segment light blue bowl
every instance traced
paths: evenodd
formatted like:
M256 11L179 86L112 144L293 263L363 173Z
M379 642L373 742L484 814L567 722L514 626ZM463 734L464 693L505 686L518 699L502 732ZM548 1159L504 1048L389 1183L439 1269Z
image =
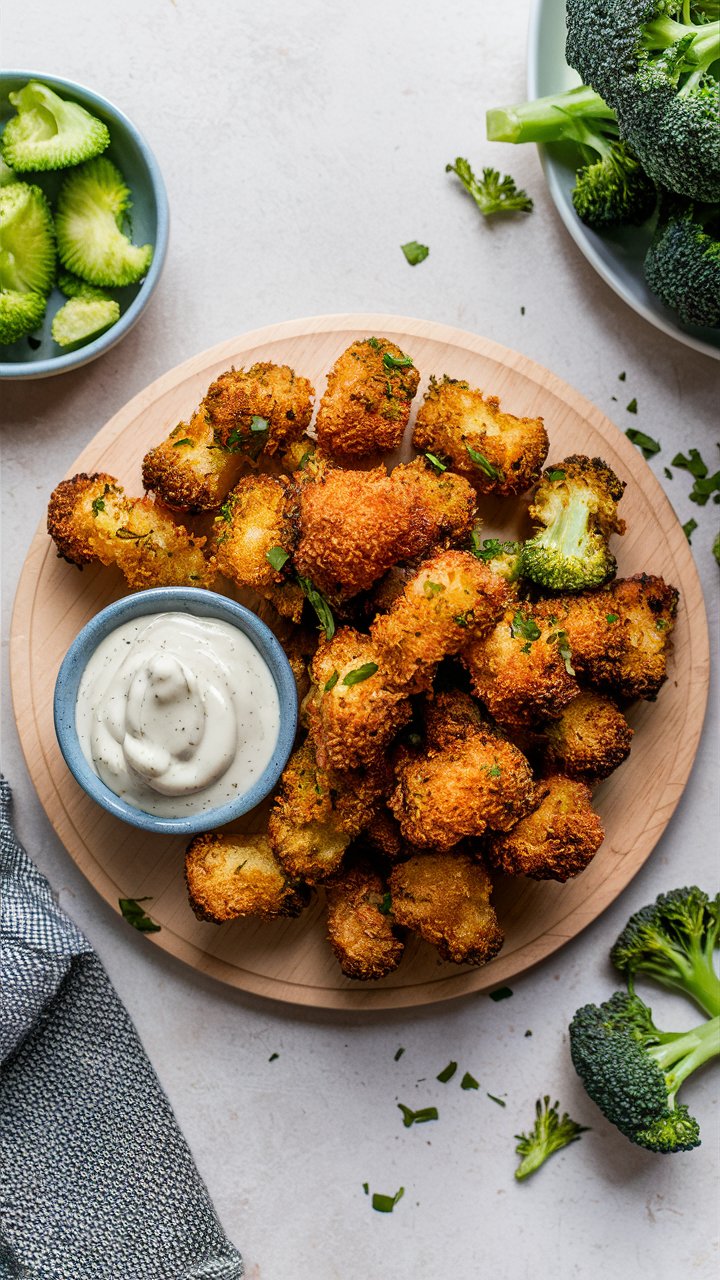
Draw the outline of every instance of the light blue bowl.
M198 588L167 587L148 590L125 597L110 604L86 624L71 645L59 670L54 693L54 714L56 734L64 758L75 779L90 797L113 815L132 825L151 832L179 835L194 834L221 826L254 808L273 790L288 759L296 733L298 713L296 684L286 655L270 629L251 611L226 597ZM225 805L194 815L177 818L162 817L139 810L110 790L88 764L79 741L76 726L76 705L79 686L87 663L98 645L117 627L140 616L171 611L188 613L205 618L216 618L234 625L251 640L269 667L277 689L280 711L280 724L277 742L269 764L251 789Z
M56 287L51 294L42 328L30 341L25 337L12 344L0 346L0 379L28 379L46 377L79 367L95 359L116 345L137 322L156 288L166 257L169 227L169 213L167 195L158 165L148 145L133 124L120 110L91 90L66 79L36 71L1 71L0 76L0 130L15 112L8 95L20 89L30 80L38 80L65 98L72 99L104 121L110 132L110 145L104 153L120 169L132 194L132 225L134 243L154 245L153 259L147 277L138 284L108 291L119 302L121 314L117 323L96 339L75 350L65 352L51 339L52 318L66 299ZM53 202L67 170L17 175L19 179L40 185Z

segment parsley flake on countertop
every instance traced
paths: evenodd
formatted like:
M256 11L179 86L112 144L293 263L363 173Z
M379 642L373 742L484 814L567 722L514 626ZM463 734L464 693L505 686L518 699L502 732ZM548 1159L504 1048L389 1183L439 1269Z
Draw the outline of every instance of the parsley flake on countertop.
M631 442L641 449L646 459L661 451L661 445L654 439L642 431L632 428L626 430L625 435Z
M626 379L626 372L624 371L618 375L618 380L623 381L627 380Z
M459 1086L464 1090L479 1089L479 1083L469 1072L465 1072Z
M720 565L720 532L716 537L713 543L712 547L712 551L716 560Z
M272 1062L275 1060L279 1058L279 1054L277 1052L273 1052L270 1056L268 1060L268 1062Z
M637 403L637 399L633 398L626 406L626 411L633 414L637 414L637 410L638 408Z
M708 472L708 467L699 451L695 448L691 448L687 456L680 452L676 454L672 461L671 465L680 469L687 470L695 478L703 478L707 476Z
M400 1187L394 1196L390 1196L377 1193L373 1193L372 1200L372 1208L378 1212L391 1213L396 1205L404 1194L404 1187Z
M397 1050L394 1056L394 1061L398 1061L401 1058L405 1051L405 1048L401 1046Z
M488 1092L486 1095L487 1097L502 1107L506 1107L506 1102L501 1098Z
M426 259L429 254L429 247L422 244L416 241L412 241L400 246L408 263L413 266L417 265Z
M431 1106L417 1110L413 1110L404 1104L398 1103L398 1107L401 1111L403 1116L403 1123L404 1127L409 1128L414 1124L424 1123L430 1121L438 1120L438 1112L436 1106Z
M665 477L669 480L673 480L673 474L669 467L663 467Z
M511 988L507 987L502 987L488 993L491 1000L496 1001L496 1002L513 996L513 992Z
M692 535L698 526L697 521L691 517L682 527L688 542L690 545Z
M150 918L140 904L147 901L151 901L152 897L144 897L137 900L122 898L118 900L121 913L126 921L141 932L155 932L161 930L161 926Z
M362 1184L365 1195L369 1195L369 1183L365 1182Z
M448 1064L436 1077L439 1082L446 1083L454 1076L457 1070L457 1062L451 1060Z

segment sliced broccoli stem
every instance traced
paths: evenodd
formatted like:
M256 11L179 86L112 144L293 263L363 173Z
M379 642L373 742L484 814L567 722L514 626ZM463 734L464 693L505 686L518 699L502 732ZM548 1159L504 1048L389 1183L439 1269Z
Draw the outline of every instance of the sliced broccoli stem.
M589 513L586 503L576 497L563 508L550 527L536 536L535 541L543 545L559 548L562 555L575 558L582 557L583 551L582 543L587 534Z
M488 110L486 123L488 140L515 143L553 141L565 139L577 139L577 125L588 127L592 120L615 123L615 113L594 90L587 86L581 86L561 93L504 108Z
M647 1052L665 1074L668 1091L668 1104L671 1109L674 1105L676 1095L684 1081L696 1070L706 1062L720 1054L720 1017L715 1017L688 1032L678 1034L666 1033L658 1033L659 1044L648 1047Z

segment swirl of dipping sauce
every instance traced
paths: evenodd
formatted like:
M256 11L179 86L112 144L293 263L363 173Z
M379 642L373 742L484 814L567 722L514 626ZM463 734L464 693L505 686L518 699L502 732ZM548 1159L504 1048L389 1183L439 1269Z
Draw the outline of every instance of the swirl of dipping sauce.
M119 626L98 645L84 671L77 696L76 725L82 751L93 770L113 792L140 810L166 817L179 817L218 807L249 791L270 762L278 737L280 721L279 699L272 673L253 642L241 631L226 621L181 613L145 615Z

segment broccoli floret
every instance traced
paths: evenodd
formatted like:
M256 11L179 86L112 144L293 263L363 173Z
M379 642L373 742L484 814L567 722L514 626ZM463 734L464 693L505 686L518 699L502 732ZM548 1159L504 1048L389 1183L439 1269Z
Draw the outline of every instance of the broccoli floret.
M689 0L567 0L566 60L616 111L621 136L633 150L648 175L661 186L694 199L710 202L720 201L720 89L716 75L720 51L720 30L715 2L692 5Z
M88 284L78 276L66 271L59 271L57 284L62 293L69 298L102 299L108 299L110 295L104 289Z
M593 89L581 86L555 95L501 109L493 109L487 113L486 129L489 140L517 143L526 142L574 142L581 148L586 163L577 170L572 199L577 213L584 222L597 229L626 224L639 225L654 211L657 197L655 185L625 143L620 140L615 113Z
M0 344L4 345L13 343L38 328L44 317L47 301L45 296L39 293L0 289Z
M614 576L617 562L609 549L608 538L612 532L624 533L624 522L617 517L617 505L626 486L601 459L574 455L545 470L529 510L530 517L545 526L523 545L521 555L521 575L546 589L573 592L599 586Z
M499 171L489 168L483 168L481 180L476 177L468 161L458 156L454 164L446 164L446 172L454 172L464 187L472 197L483 215L488 216L500 213L521 212L530 212L533 208L533 201L524 190L518 189L513 178L507 175L501 177Z
M627 977L631 992L636 973L646 974L667 987L680 990L694 999L703 1011L711 1016L720 1015L720 979L715 971L713 959L715 950L720 944L720 894L712 899L695 885L658 896L655 903L642 908L632 916L610 951L611 962Z
M45 296L52 288L56 264L55 241L52 216L47 200L39 187L19 182L0 188L0 288L8 291L37 293Z
M675 310L684 323L720 328L720 205L706 206L666 198L661 201L660 220L644 262L644 272L649 288L668 306Z
M691 1149L700 1143L699 1125L683 1104L676 1105L676 1094L690 1074L720 1052L720 1018L710 1019L690 1031L679 1033L662 1032L654 1025L651 1011L636 994L617 992L601 1006L587 1005L577 1011L570 1025L570 1046L573 1063L589 1095L610 1122L634 1143L662 1153Z
M502 541L498 539L485 539L481 541L477 530L471 531L469 549L474 556L487 565L493 572L502 577L509 583L513 583L520 576L521 566L521 544L511 541Z
M58 310L53 319L51 333L53 340L62 347L79 346L97 337L118 321L120 314L119 304L115 300L99 298L77 296L71 298Z
M132 243L122 230L123 220L131 205L130 193L119 170L105 156L89 161L70 172L60 190L55 221L59 256L63 266L91 284L101 286L121 286L137 282L145 275L152 259L152 245L137 246Z
M17 109L18 114L11 118L5 127L0 144L4 161L17 172L51 170L78 164L98 155L109 145L110 137L106 125L77 103L64 100L42 83L32 80L18 92L9 94L10 101Z
M587 1126L582 1126L571 1119L567 1113L559 1116L557 1100L551 1107L550 1098L547 1094L543 1100L538 1099L536 1106L536 1117L533 1128L529 1134L524 1133L514 1135L519 1142L515 1149L518 1154L523 1157L515 1173L516 1179L522 1180L534 1173L552 1154L579 1139L582 1133L588 1131Z

